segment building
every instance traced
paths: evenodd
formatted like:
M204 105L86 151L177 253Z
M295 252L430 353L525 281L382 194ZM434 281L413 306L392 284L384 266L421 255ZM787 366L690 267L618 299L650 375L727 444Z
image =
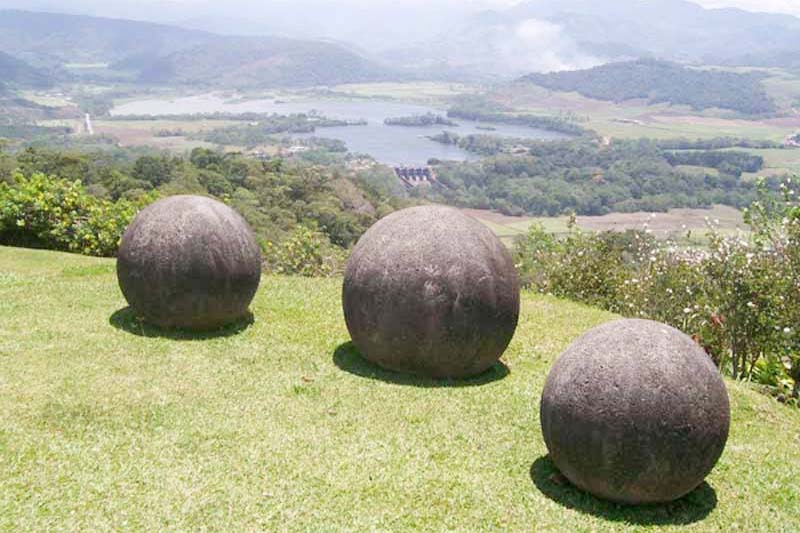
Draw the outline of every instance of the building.
M436 182L436 176L434 170L430 167L410 167L400 166L394 168L395 175L408 187L413 188L422 185L430 185Z

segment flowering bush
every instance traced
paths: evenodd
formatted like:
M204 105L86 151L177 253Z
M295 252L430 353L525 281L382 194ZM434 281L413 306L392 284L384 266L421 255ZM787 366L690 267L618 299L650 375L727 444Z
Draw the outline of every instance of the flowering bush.
M344 251L332 245L325 235L311 228L299 226L289 237L279 243L267 242L265 246L265 257L266 267L271 271L278 274L297 275L312 277L319 276L329 276L341 271L344 260Z
M708 246L702 249L684 249L672 242L658 243L645 231L586 234L573 230L560 240L536 226L515 243L515 256L524 283L535 290L596 305L627 316L659 320L683 330L701 344L721 369L737 379L749 380L769 386L780 398L797 404L800 394L800 284L800 202L790 179L781 187L782 195L778 199L761 186L759 198L745 213L751 232L731 237L712 230Z
M12 245L33 246L98 256L115 256L124 230L141 207L153 199L146 195L141 201L135 202L124 200L113 202L97 198L87 193L79 181L72 181L36 174L26 177L20 174L14 174L14 184L0 183L0 243Z

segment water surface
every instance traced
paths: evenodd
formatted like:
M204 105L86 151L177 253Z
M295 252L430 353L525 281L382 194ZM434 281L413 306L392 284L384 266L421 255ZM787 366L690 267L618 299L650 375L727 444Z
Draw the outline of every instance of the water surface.
M445 110L420 105L372 100L358 100L306 99L283 102L273 99L261 99L242 101L231 101L214 94L207 94L170 99L148 99L129 102L116 107L111 111L111 115L164 115L224 112L229 113L241 113L248 112L288 114L316 112L330 118L345 120L366 120L368 125L326 128L320 128L312 135L343 140L351 152L370 155L380 162L391 165L423 165L431 158L446 160L472 160L480 157L454 146L437 143L427 138L444 130L451 131L460 135L483 134L526 139L564 139L566 135L535 128L497 123L486 123L457 119L458 127L436 125L425 127L388 126L383 123L386 118L416 115L428 113L445 114ZM478 127L493 127L493 132ZM295 135L299 138L310 135Z

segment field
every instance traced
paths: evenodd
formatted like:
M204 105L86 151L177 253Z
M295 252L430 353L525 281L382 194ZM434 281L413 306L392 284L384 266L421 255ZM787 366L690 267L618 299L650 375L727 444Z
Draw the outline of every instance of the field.
M179 152L188 151L196 147L214 147L211 143L189 139L184 136L158 136L159 132L167 130L172 131L181 130L188 134L229 126L237 123L231 121L209 120L188 121L170 120L127 121L115 120L94 120L93 125L96 134L106 134L117 138L122 146L150 146L162 149L167 149Z
M338 85L331 89L337 93L362 98L374 98L396 100L429 104L435 102L439 102L463 94L471 94L479 91L479 87L471 85L456 83L432 82L421 82L371 83Z
M75 104L67 98L64 94L56 92L42 91L24 91L20 93L21 97L38 105L53 108L59 108L71 106Z
M340 309L341 280L265 277L252 308L255 320L213 335L161 334L134 321L117 288L112 260L0 247L0 490L0 531L85 530L274 530L334 531L347 530L561 530L653 530L740 531L792 530L800 519L800 413L737 383L727 382L732 403L732 428L726 451L705 484L680 501L667 505L636 508L601 502L558 481L539 432L538 403L545 376L555 358L577 335L613 315L553 298L524 294L519 330L501 364L485 375L467 382L440 382L412 379L379 370L363 361L349 342Z
M577 216L576 221L578 229L589 231L624 231L629 229L648 230L659 239L672 238L684 243L703 244L710 225L724 233L733 233L739 230L746 230L741 212L731 207L719 205L709 209L672 209L664 213L637 212L633 213L613 213L601 216ZM557 234L566 234L569 230L569 218L565 216L557 217L522 217L506 216L496 212L474 209L462 209L465 213L481 221L505 242L510 245L516 236L525 234L533 224L541 224L546 231Z
M596 100L573 93L554 92L534 85L521 83L508 85L497 89L492 93L494 99L519 111L548 115L560 112L572 112L578 116L583 126L596 131L603 136L613 138L638 138L645 137L659 139L683 137L690 138L710 138L726 136L781 142L789 135L800 129L800 115L787 109L788 116L782 118L751 120L730 117L730 113L710 110L700 114L685 106L672 106L665 104L649 105L644 101L631 100L619 103ZM785 103L796 96L800 98L800 80L785 74L767 79L767 87L779 103Z
M746 173L742 175L746 179L753 179L759 176L780 175L790 174L791 175L800 175L800 148L793 148L791 149L749 149L745 151L762 156L765 162L764 169L757 173Z
M196 147L202 147L213 148L213 144L202 141L189 139L185 135L167 136L159 136L158 132L180 130L187 134L228 126L237 123L232 121L214 120L189 120L185 121L160 119L156 120L135 120L129 121L100 119L91 121L96 135L106 135L115 138L122 147L139 147L146 146L180 153L189 151ZM38 122L43 126L69 126L77 135L86 136L84 120L47 120ZM237 147L228 147L232 149Z

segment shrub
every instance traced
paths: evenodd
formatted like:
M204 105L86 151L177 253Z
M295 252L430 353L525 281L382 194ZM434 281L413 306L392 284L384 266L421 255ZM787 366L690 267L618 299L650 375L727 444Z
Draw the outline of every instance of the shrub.
M115 256L122 234L140 207L152 200L152 196L146 196L137 202L122 200L114 202L97 198L87 193L79 181L70 181L38 174L27 177L20 174L14 174L14 184L0 183L0 244L31 246L98 256Z
M283 241L276 243L270 241L265 244L265 260L267 269L274 273L290 275L296 275L312 277L317 276L329 276L341 272L345 259L345 251L331 244L327 237L315 229L303 226L299 226Z
M515 256L524 283L535 290L588 303L628 316L659 320L681 329L702 345L720 368L733 377L767 385L780 396L791 398L796 404L800 397L800 256L800 200L790 179L781 188L779 199L761 183L759 187L759 199L745 213L751 232L731 237L712 231L707 249L682 249L670 242L658 243L646 232L586 234L573 230L560 240L536 226L515 242Z

